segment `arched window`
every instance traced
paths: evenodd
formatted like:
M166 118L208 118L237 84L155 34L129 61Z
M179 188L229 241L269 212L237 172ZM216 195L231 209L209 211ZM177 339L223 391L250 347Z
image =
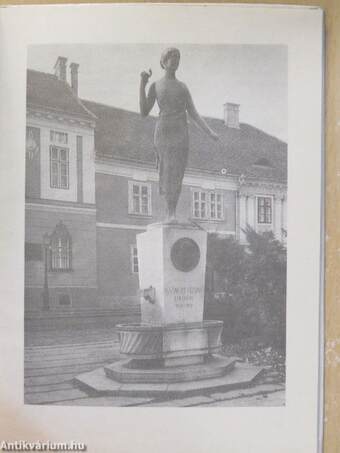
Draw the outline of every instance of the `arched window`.
M71 260L72 256L71 241L71 237L65 225L60 221L57 225L54 231L51 236L51 256L50 266L52 271L66 271L71 270Z

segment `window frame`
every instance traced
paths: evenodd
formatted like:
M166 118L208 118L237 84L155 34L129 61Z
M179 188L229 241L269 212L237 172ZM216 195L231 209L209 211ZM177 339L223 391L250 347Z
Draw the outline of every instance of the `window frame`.
M128 183L128 214L136 216L148 217L152 217L152 196L151 183L142 181L129 180ZM143 199L142 190L143 186L147 188L147 212L142 212ZM139 198L139 209L138 211L134 209L134 186L137 186L139 189L138 200Z
M257 225L263 226L268 225L273 225L273 213L274 215L273 208L274 210L273 196L269 195L257 195L256 198L256 221ZM264 209L264 221L260 221L260 206L259 204L261 199L268 200L270 200L270 222L266 221L267 216L266 213L266 208L268 208L268 206L263 205Z
M49 266L50 272L68 272L72 271L72 239L65 225L61 222L59 222L55 229L50 238L49 252ZM57 245L54 244L57 242Z
M50 149L50 188L54 189L58 189L69 190L70 186L69 175L70 174L69 148L63 147L54 144L50 144ZM65 164L66 162L66 171L65 175L62 175L61 166L62 162L60 156L60 151L65 151L66 155ZM57 184L53 183L54 176L53 163L57 163ZM62 176L65 176L67 184L62 186ZM58 155L57 159L53 158L52 154L55 149Z
M130 244L130 265L131 273L134 274L139 274L138 252L137 245L135 244ZM136 259L137 261L137 262L135 261Z
M62 146L63 147L69 144L69 134L66 132L59 130L54 129L50 129L50 143ZM60 136L63 135L66 137L66 141L65 142L58 140L56 140L56 136ZM53 138L53 134L55 134L54 136Z
M209 190L192 188L192 218L196 220L207 221L219 222L225 220L224 199L223 192L220 190ZM200 203L199 210L202 214L202 203L205 203L205 216L199 215L198 217L196 214L197 209L195 203ZM212 215L212 209L213 205L215 208L215 213L216 214ZM212 196L216 197L215 198L214 202L212 202ZM206 198L202 202L202 195ZM217 216L220 208L220 217ZM199 194L197 198L196 198L195 194Z

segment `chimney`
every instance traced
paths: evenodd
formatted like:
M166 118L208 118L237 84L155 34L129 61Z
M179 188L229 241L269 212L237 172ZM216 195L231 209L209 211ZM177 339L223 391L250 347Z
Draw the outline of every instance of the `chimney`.
M57 60L54 67L56 77L61 81L66 82L66 68L67 58L60 56L57 59Z
M224 120L225 124L227 127L239 129L240 128L239 121L239 104L231 103L228 102L224 104Z
M70 65L71 79L71 87L75 95L78 96L78 72L79 64L75 63L71 63Z

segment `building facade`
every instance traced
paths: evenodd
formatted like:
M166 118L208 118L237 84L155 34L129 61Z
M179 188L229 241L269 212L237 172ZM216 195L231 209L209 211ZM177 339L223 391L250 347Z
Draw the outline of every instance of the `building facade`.
M27 80L25 277L25 310L38 311L43 308L42 293L47 278L50 310L94 308L128 308L137 302L138 278L138 261L135 235L145 230L148 224L159 221L163 216L163 204L158 192L158 176L153 145L153 133L156 117L141 118L139 114L78 98L78 64L70 64L70 83L67 82L67 59L59 56L52 75L28 69ZM279 241L286 241L287 144L249 125L239 122L239 105L227 103L223 107L222 119L205 119L221 137L217 143L211 141L190 123L190 155L178 208L179 220L195 222L207 231L233 237L245 244L244 230L248 225L259 232L271 230Z

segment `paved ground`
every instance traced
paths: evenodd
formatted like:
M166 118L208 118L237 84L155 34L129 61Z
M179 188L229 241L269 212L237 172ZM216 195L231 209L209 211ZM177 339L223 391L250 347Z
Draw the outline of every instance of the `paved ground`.
M49 330L26 329L25 342L25 404L34 404L76 405L99 406L177 406L181 407L198 406L281 406L285 404L285 396L284 385L280 382L276 373L268 371L254 387L226 392L219 392L164 401L160 398L118 397L90 397L84 392L73 385L73 378L78 374L92 370L119 359L118 339L111 321L107 321L98 326L88 326Z

